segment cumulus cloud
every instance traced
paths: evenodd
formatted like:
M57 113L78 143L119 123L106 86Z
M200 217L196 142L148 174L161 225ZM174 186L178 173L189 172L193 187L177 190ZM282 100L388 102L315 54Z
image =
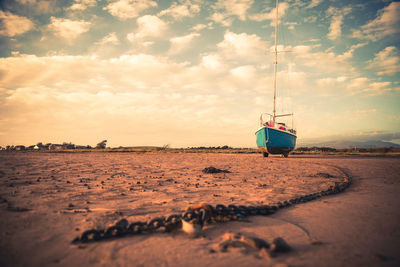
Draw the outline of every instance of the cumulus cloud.
M59 9L57 6L57 1L49 0L17 0L18 3L25 5L29 5L29 10L31 14L33 13L42 14L49 13L53 13Z
M251 15L250 18L251 20L258 21L271 20L271 24L274 24L275 19L276 15L276 8L274 8L269 10L268 10L265 12ZM280 2L278 8L278 17L281 18L285 15L286 11L289 7L289 4L285 2Z
M76 38L80 35L88 31L89 31L90 27L91 27L91 23L83 20L73 20L62 18L50 17L51 24L47 26L50 30L54 32L54 34L60 37L71 40Z
M389 46L377 53L372 60L368 61L367 69L372 69L376 71L378 75L393 75L399 72L400 72L400 53L398 49L394 46Z
M387 82L375 81L369 78L363 77L359 77L357 78L351 79L347 85L348 90L349 90L351 95L362 94L364 94L370 96L382 95L384 93L392 90L391 86L393 82Z
M214 23L210 22L207 24L197 24L192 27L192 30L197 32L202 30L205 29L213 29L213 24Z
M138 39L142 39L148 37L158 37L162 35L163 33L167 28L167 24L162 20L156 16L150 15L146 15L137 19L137 23L138 27L137 31L130 33L127 35L127 39L132 42L134 42Z
M0 10L0 35L12 37L15 36L20 35L34 28L34 23L30 20L28 18L16 15L9 12L4 12Z
M108 44L117 45L119 44L119 40L115 32L113 32L105 36L98 42L95 44L101 45Z
M100 62L96 62L95 58L80 56L60 56L40 57L33 55L17 54L13 57L3 58L0 59L0 71L3 75L0 79L0 83L2 87L10 88L29 87L38 87L42 86L47 87L57 87L57 83L61 84L65 81L75 81L79 84L86 80L83 78L88 75L89 76L94 74L91 70L95 61L100 67Z
M16 1L22 4L33 4L37 1L35 0L18 0Z
M177 20L181 19L185 17L192 17L199 13L201 9L199 5L198 4L194 4L189 1L182 4L181 4L174 2L171 5L168 9L163 10L158 14L161 16L170 16Z
M112 15L122 20L126 20L126 19L138 17L142 11L146 10L152 7L157 7L157 2L156 2L152 0L116 0L109 4L105 7L102 9L106 10Z
M118 37L116 32L111 32L96 42L91 46L88 47L88 53L91 55L102 58L103 59L107 59L115 57L121 55L120 46L120 41Z
M365 77L358 77L353 79L348 83L347 88L354 89L364 87L370 80L369 78Z
M334 40L340 37L341 35L341 29L343 21L345 15L349 14L351 12L351 8L348 7L340 9L331 7L326 12L328 16L332 16L328 35L327 35L329 39Z
M233 18L227 16L226 14L218 12L214 12L210 17L210 21L211 20L222 25L223 26L227 27L231 26L232 22L233 22Z
M218 2L213 6L214 12L209 19L226 27L231 25L235 17L244 22L247 18L247 12L250 7L253 4L254 0L218 0Z
M304 22L309 23L315 23L317 20L318 19L317 16L308 16L310 17L305 17L304 20Z
M347 77L345 76L338 76L340 77L332 78L333 77L325 78L321 78L316 80L316 81L318 85L323 87L328 86L333 86L338 84L341 83L345 82L347 79Z
M198 66L189 66L185 63L176 63L167 58L145 54L128 54L117 57L105 59L94 56L51 56L41 57L33 55L20 54L13 57L0 58L0 83L2 88L25 88L29 87L40 88L41 86L58 90L74 92L85 91L92 93L102 90L125 92L131 90L160 90L164 92L182 89L181 93L185 92L188 85L192 85L190 90L199 90L203 92L214 82L206 75L212 75L212 72L206 72ZM214 57L204 57L208 67L212 66L212 61L222 63L222 59L216 54Z
M214 70L222 70L224 67L223 63L223 59L217 54L206 54L201 57L201 62L202 66L208 69Z
M190 33L190 34L182 36L176 37L170 39L171 47L169 52L172 54L176 54L181 52L188 48L188 47L193 40L194 39L200 36L200 34L198 33Z
M249 79L254 78L256 71L255 67L251 65L247 65L243 66L240 66L235 68L230 71L231 74L238 78L243 79Z
M246 15L247 11L251 6L253 4L254 0L218 0L218 2L214 5L214 9L218 10L222 10L227 16L236 16L242 21L246 20Z
M365 91L366 92L367 92L369 96L373 96L380 95L384 93L393 90L389 87L393 84L390 82L371 82L368 87Z
M340 16L334 16L332 19L329 29L328 38L332 40L334 40L341 36L341 27L343 19L343 16L339 15Z
M311 3L306 7L309 8L313 8L319 5L324 1L322 0L312 0Z
M306 45L290 46L279 48L278 47L278 51L292 51L297 63L304 66L316 68L320 72L319 66L324 66L324 70L329 73L332 72L337 72L338 75L342 75L344 73L348 73L354 71L354 67L352 65L350 60L353 56L354 50L364 44L359 44L351 47L346 51L340 54L335 53L330 51L318 51L319 45Z
M97 2L96 0L74 0L74 2L69 8L69 9L74 10L84 10L90 7L96 6Z
M258 60L263 57L266 53L266 49L267 45L260 37L254 34L241 33L239 34L229 31L225 32L223 41L217 44L217 46L220 50L223 55L227 58L235 58L245 60Z
M359 30L354 30L351 37L355 38L376 41L390 35L398 34L400 30L399 23L400 25L400 2L391 2L389 5L378 11L376 18L365 25L361 26Z

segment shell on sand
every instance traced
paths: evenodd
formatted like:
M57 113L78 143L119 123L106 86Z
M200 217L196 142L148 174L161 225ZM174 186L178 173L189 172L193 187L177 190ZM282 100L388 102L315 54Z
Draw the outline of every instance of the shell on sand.
M186 233L192 235L200 235L203 233L202 230L202 225L195 222L197 221L194 219L190 221L187 221L182 219L182 230Z

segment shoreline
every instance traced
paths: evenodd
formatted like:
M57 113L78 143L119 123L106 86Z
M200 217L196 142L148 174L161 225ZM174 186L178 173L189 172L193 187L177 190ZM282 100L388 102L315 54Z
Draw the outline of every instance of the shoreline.
M218 154L222 155L227 154L261 154L261 152L256 149L236 149L222 150L204 149L172 149L160 150L148 149L150 150L142 149L81 149L67 149L63 150L30 150L16 151L0 150L0 153L55 153L76 154L85 153L116 153L149 154L169 154L167 153L176 154ZM332 158L349 157L356 158L360 157L365 158L373 157L371 158L389 157L396 158L400 157L400 152L373 153L369 152L296 152L297 151L289 153L289 158L304 158L308 157L317 158L325 158L323 157ZM270 154L269 157L276 158L282 156Z

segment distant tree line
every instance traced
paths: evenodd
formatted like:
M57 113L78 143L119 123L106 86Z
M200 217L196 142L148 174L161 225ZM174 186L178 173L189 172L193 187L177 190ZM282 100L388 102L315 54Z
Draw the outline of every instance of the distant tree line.
M232 147L225 145L224 146L210 147L206 147L202 146L198 147L189 147L186 149L197 149L195 150L202 149L232 149Z
M315 147L299 147L294 150L297 152L350 152L371 153L381 153L396 152L400 152L400 148L398 147L387 147L367 148L345 148L339 149L328 147L317 147L313 146Z
M35 145L26 146L22 145L8 145L4 148L0 146L0 150L15 151L27 151L32 150L30 151L41 150L62 150L81 149L94 149L89 145L84 146L80 145L76 145L70 142L71 143L63 142L62 144L58 144L48 143L44 144L40 142ZM102 149L106 148L106 144L107 140L103 140L103 141L97 144L94 148L96 149Z

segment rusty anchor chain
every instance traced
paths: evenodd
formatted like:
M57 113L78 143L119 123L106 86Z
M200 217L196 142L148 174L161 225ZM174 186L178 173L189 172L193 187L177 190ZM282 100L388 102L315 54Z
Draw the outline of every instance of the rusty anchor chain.
M327 189L271 204L271 205L250 206L240 205L230 205L226 206L222 204L218 204L214 206L206 204L202 204L195 206L180 214L173 214L166 217L157 217L145 222L140 221L129 223L127 219L122 219L115 224L105 229L91 229L83 232L80 236L75 238L71 243L86 243L141 234L159 233L164 232L169 232L182 227L182 220L189 221L196 220L203 224L208 224L232 221L237 221L249 216L267 216L275 213L279 210L296 204L303 203L314 200L321 197L336 194L341 192L348 188L352 182L351 176L341 169L335 166L330 165L343 175L343 182L335 182L335 185L331 186Z

